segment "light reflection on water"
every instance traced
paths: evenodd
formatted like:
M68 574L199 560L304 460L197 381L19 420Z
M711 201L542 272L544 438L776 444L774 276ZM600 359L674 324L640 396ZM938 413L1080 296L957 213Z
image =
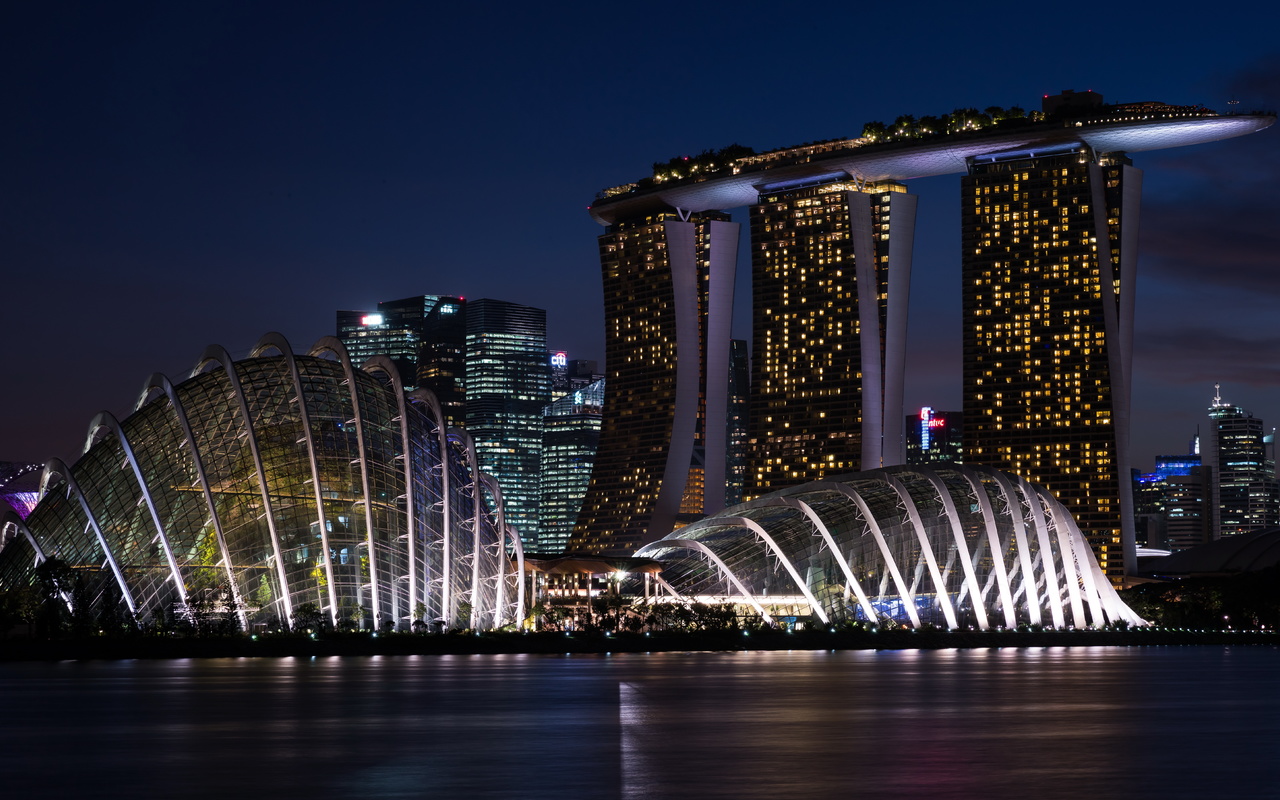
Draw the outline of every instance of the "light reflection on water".
M1147 797L1280 796L1275 757L1280 751L1280 649L1186 647L672 654L597 656L482 656L144 661L2 665L0 671L0 793L6 797L236 797L499 797L503 798L1064 797L1085 795Z

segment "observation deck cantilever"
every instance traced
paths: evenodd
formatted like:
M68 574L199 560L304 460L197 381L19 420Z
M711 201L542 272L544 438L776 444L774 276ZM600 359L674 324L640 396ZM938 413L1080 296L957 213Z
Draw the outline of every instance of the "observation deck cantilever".
M1138 152L1201 144L1256 132L1273 125L1277 118L1271 113L1224 115L1182 113L1169 116L1134 115L1129 117L1028 123L1014 127L1003 126L920 139L869 144L817 154L803 162L767 167L756 163L702 178L686 179L633 190L598 199L590 208L591 215L602 225L610 225L621 219L676 208L691 212L735 208L755 204L761 189L775 185L845 177L868 181L903 180L967 172L967 158L1026 151L1030 153L1082 144L1097 152Z

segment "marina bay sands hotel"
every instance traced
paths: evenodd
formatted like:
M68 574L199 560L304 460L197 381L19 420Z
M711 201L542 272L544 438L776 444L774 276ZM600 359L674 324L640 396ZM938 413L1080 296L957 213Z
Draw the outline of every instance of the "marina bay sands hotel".
M590 212L607 230L599 239L605 298L607 378L604 419L595 469L569 551L624 554L725 506L730 330L740 228L725 209L749 208L753 305L746 497L832 476L904 463L904 384L908 297L917 202L904 182L919 177L961 174L964 461L1010 471L1048 488L1071 510L1109 576L1132 570L1135 558L1129 446L1135 274L1142 174L1129 160L1132 153L1216 141L1259 131L1275 123L1274 114L1218 114L1203 108L1150 103L1107 105L1092 91L1044 97L1044 110L1029 117L979 122L958 113L941 120L870 131L859 138L828 141L757 154L738 147L658 165L652 177L602 192Z

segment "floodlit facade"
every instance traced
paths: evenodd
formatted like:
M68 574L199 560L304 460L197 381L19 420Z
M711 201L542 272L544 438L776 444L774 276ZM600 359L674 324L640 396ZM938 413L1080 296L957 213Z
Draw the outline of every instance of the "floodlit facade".
M904 462L902 430L907 310L916 200L900 183L869 184L842 176L819 183L763 185L757 203L751 207L753 332L747 497L833 475Z
M240 361L233 361L222 347L208 347L187 379L175 384L159 373L148 379L135 411L121 422L103 412L91 424L84 454L72 467L53 459L43 469L40 501L25 523L13 513L4 518L0 587L32 583L36 566L46 559L59 558L87 580L93 604L120 603L144 623L162 614L184 614L195 602L218 602L246 628L295 619L300 608L311 604L334 624L406 628L416 621L479 628L499 627L522 619L524 600L520 543L503 518L501 494L495 481L477 470L475 446L467 432L445 426L438 401L428 390L403 393L396 364L382 355L354 367L339 339L325 336L304 355L295 355L283 337L269 333Z
M636 555L663 563L658 585L686 600L730 602L771 622L783 617L812 615L825 625L856 621L922 626L991 628L1042 625L1058 628L1144 623L1117 596L1065 506L1047 491L1016 476L989 468L954 465L931 468L902 466L825 479L774 492L699 521L639 550Z
M1134 542L1128 448L1131 363L1137 226L1123 223L1137 216L1142 174L1121 155L1095 153L1082 145L1072 144L973 158L962 184L963 399L965 459L1017 473L1053 492L1071 511L1085 532L1105 572L1117 578L1126 572L1122 541Z

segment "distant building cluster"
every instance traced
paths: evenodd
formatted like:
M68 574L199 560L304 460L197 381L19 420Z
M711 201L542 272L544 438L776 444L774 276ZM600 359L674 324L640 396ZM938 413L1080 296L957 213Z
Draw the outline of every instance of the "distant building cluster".
M604 384L594 361L570 359L567 353L547 349L546 310L504 301L439 295L422 295L379 303L377 310L337 311L337 334L356 362L382 355L394 362L407 389L426 388L437 397L450 425L465 430L474 439L479 468L496 479L503 494L506 523L514 527L529 552L561 552L565 542L565 530L573 527L595 456Z
M1140 543L1153 550L1183 551L1221 538L1254 533L1280 527L1280 484L1277 480L1275 453L1275 433L1249 411L1224 401L1218 392L1208 410L1207 436L1194 435L1187 454L1157 456L1153 473L1134 472L1135 511Z

